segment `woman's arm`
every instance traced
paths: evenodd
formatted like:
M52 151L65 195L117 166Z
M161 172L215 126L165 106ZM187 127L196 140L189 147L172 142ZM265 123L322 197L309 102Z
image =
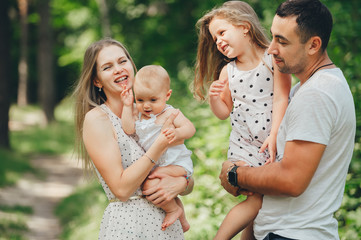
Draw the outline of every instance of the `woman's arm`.
M131 166L124 170L122 166L122 162L121 155L112 124L106 114L98 108L96 108L87 113L84 121L83 130L83 137L84 143L89 155L96 167L115 196L122 201L126 201L139 187L147 176L155 164L150 159L158 160L159 158L168 147L168 141L162 133L159 136L147 152L141 158L134 162ZM175 116L171 115L168 120L173 121Z
M291 76L288 74L282 74L275 66L274 71L274 94L273 98L272 119L272 125L270 134L261 147L259 152L263 152L267 147L270 154L269 162L274 162L276 154L276 143L278 130L288 105L288 100L289 94L291 87Z
M228 67L224 66L220 73L219 80L213 82L210 87L209 92L209 101L210 107L215 116L222 120L224 120L228 118L233 107L233 103L231 98L231 94L229 88L228 77L227 68Z

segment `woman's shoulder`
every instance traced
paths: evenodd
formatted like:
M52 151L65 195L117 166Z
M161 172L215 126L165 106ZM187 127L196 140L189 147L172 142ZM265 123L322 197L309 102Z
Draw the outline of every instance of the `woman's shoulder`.
M102 123L109 122L109 120L106 113L99 107L96 107L92 109L85 114L84 123L85 124L96 125Z
M90 136L95 139L107 139L106 135L107 136L111 135L112 133L115 137L115 134L114 129L110 120L106 113L99 107L96 107L86 113L84 120L83 128L83 132L88 134L88 136Z

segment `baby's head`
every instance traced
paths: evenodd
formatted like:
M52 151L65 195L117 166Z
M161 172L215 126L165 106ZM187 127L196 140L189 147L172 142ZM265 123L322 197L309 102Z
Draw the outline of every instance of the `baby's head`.
M140 69L135 76L135 80L133 88L136 102L136 105L139 112L148 117L152 114L156 115L162 112L166 105L166 103L169 99L171 95L172 90L170 88L170 80L169 76L167 72L163 67L156 65L147 65Z

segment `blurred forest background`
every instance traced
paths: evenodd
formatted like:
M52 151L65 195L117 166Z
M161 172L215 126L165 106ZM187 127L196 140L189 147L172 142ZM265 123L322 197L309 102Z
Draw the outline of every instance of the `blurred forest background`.
M158 64L164 66L171 75L173 94L171 103L180 109L196 126L197 134L185 143L193 152L195 171L194 175L196 183L193 193L182 198L191 227L190 231L186 233L186 239L212 239L220 223L229 209L240 200L229 195L221 187L218 178L221 164L226 158L230 128L228 120L220 121L213 116L206 103L197 102L193 97L189 87L193 79L197 42L196 22L206 11L224 2L219 0L80 0L0 0L0 187L14 184L24 172L36 172L36 167L29 164L28 159L35 154L71 154L73 150L74 131L73 127L71 91L80 73L84 51L89 44L104 37L113 37L126 45L138 68L148 64ZM361 135L361 40L361 0L322 0L331 11L334 18L334 27L328 49L328 53L335 64L342 69L353 93L357 114L357 129L354 154L349 171L342 207L335 215L339 222L339 231L341 239L361 239L361 151L360 147ZM61 239L96 239L102 214L107 202L102 190L96 182L90 182L62 201L56 211L64 227ZM274 13L281 0L245 0L254 8L268 33ZM21 234L26 228L17 228L12 222L4 222L0 217L0 239L22 239ZM21 208L15 210L26 215L28 210ZM9 209L0 205L0 210Z

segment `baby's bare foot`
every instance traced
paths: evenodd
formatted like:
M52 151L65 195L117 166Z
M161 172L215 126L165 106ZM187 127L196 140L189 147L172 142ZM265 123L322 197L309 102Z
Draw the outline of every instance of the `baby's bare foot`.
M180 217L183 212L183 210L179 207L175 209L175 210L170 212L166 212L166 214L164 220L162 224L162 229L163 231L166 230L167 227L171 225Z

